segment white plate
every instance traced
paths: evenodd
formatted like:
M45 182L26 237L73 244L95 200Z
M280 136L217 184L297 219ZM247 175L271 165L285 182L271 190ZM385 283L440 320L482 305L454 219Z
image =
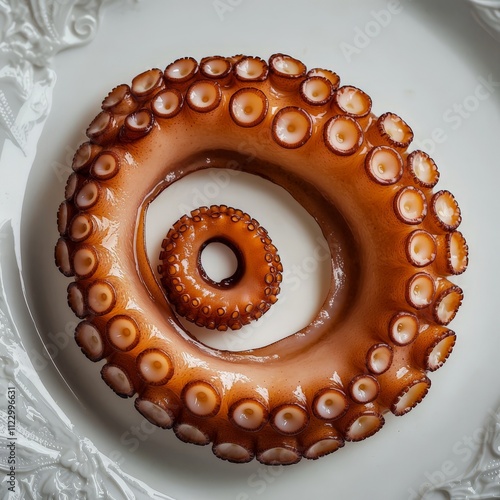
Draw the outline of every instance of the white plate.
M32 478L33 490L42 497L50 492L66 492L71 499L79 488L92 497L99 487L118 498L168 495L178 500L204 499L339 498L417 499L425 489L457 479L459 485L449 486L455 493L467 483L467 468L480 469L491 458L500 459L498 434L485 435L490 419L500 403L499 331L496 311L500 273L496 262L499 246L497 189L500 179L497 150L500 128L500 46L473 21L467 5L452 0L436 2L384 1L247 2L240 0L183 3L152 0L143 3L107 5L102 22L90 44L58 54L51 66L57 76L50 115L45 122L27 184L21 212L18 196L28 170L15 171L20 156L7 138L3 148L2 178L9 191L1 206L5 213L0 220L12 220L14 244L6 224L1 231L3 292L7 303L0 302L6 364L2 386L16 384L18 421L17 480ZM457 280L467 297L452 327L458 334L457 346L444 368L431 376L433 387L423 403L402 419L388 416L386 426L375 436L315 462L304 460L294 467L269 468L255 462L238 466L215 459L209 449L180 443L171 432L153 429L133 410L131 402L118 399L100 380L99 369L83 357L71 338L76 321L66 306L66 281L52 265L56 235L55 216L74 149L84 140L84 130L96 113L103 97L114 86L151 67L162 67L179 57L242 53L267 57L274 52L290 53L312 67L327 67L339 73L343 81L360 87L373 98L375 114L390 110L399 113L414 129L417 144L433 156L441 170L440 187L456 194L464 216L462 228L471 249L471 264L466 274ZM500 495L498 463L491 462L490 478L472 486L471 495ZM54 2L48 14L59 20L61 10L71 11L72 2ZM27 305L34 321L32 325L15 269L15 256L20 264ZM24 117L31 116L33 138L39 133L32 109L24 109ZM28 354L38 373L31 372L23 351ZM66 34L67 46L71 44L77 30ZM2 447L4 470L10 449ZM16 347L16 329L23 342ZM2 396L2 417L7 399Z

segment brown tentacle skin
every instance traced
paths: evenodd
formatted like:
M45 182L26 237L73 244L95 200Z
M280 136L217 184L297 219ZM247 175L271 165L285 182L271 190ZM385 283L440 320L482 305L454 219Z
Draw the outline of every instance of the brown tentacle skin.
M441 367L450 355L457 337L448 327L463 301L463 290L447 279L464 272L468 264L468 246L459 226L463 217L455 197L447 190L433 191L440 177L436 164L423 150L411 151L412 129L395 112L373 115L371 98L356 86L342 83L335 72L319 68L307 69L303 63L285 54L274 54L268 61L250 56L181 58L161 69L153 68L116 87L103 99L102 110L87 128L88 140L77 149L57 217L58 237L54 258L61 273L70 278L68 304L81 321L75 331L75 341L91 361L103 361L102 378L121 398L135 397L135 408L154 425L171 430L184 442L211 446L215 456L239 464L254 459L269 465L286 465L332 453L349 441L361 441L383 427L385 412L403 416L422 400L431 386L427 374ZM343 280L332 279L327 298L310 325L277 342L251 351L228 352L204 346L181 325L174 311L200 326L219 330L236 329L261 317L278 300L283 265L269 235L253 217L232 206L202 207L182 217L165 238L160 256L161 284L154 274L146 252L144 238L146 209L159 193L181 177L207 167L234 168L264 177L286 189L317 221L329 246L332 269L342 272ZM226 283L212 283L200 268L199 250L209 242L223 240L239 257L238 272ZM250 163L241 151L241 145L251 142L254 147ZM183 274L181 263L190 262L189 272ZM199 293L199 283L206 285L207 294Z
M236 330L256 319L260 318L278 299L283 268L277 251L266 231L257 221L241 211L230 207L216 205L209 207L202 207L179 219L170 230L162 244L163 250L160 255L162 262L158 269L170 303L176 308L177 313L199 326L224 331L228 329ZM240 264L234 275L220 282L214 282L206 274L200 262L201 253L206 244L212 242L221 242L234 250ZM243 266L247 267L252 272L243 272Z
M181 406L180 402L177 396L164 388L160 389L156 387L149 387L144 391L135 400L135 408L146 418L153 424L159 427L167 429L171 428L176 420L180 412Z

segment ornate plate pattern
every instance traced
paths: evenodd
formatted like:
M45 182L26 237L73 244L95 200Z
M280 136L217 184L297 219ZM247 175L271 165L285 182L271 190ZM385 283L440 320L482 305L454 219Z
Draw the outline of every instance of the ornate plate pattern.
M473 7L473 15L479 24L498 40L500 40L500 1L496 0L469 0Z
M7 196L0 206L9 216L0 223L0 391L9 398L3 398L0 410L0 469L2 473L0 488L4 498L57 498L65 499L106 497L120 499L143 498L165 499L170 498L153 490L139 480L124 473L119 466L101 453L90 440L80 435L43 386L25 350L13 318L10 297L21 289L19 278L6 282L4 270L17 268L15 251L19 243L13 235L18 232L20 204L14 203L9 214ZM50 112L52 93L57 76L51 66L53 59L60 51L92 41L99 25L99 17L106 0L78 1L14 0L0 5L3 19L0 48L0 147L4 152L13 146L19 152L20 164L16 177L2 177L2 183L7 183L6 192L21 201L31 162L35 153L40 128ZM25 308L23 312L29 318L29 311Z

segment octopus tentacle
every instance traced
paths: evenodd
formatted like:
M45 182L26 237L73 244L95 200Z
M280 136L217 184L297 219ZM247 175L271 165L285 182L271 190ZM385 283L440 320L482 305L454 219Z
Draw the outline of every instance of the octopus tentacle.
M411 277L407 284L406 293L406 297L408 304L416 309L422 309L428 307L433 302L436 291L436 284L432 276L424 272L419 272Z
M98 279L92 282L86 289L85 302L88 309L93 315L102 315L106 314L112 310L116 303L116 289L110 281Z
M101 376L105 383L119 396L123 398L131 398L136 392L136 388L129 371L128 371L122 367L122 363L106 363L101 370Z
M215 456L221 459L234 463L247 463L254 459L253 443L250 438L240 438L238 443L228 442L222 439L220 440L216 439L213 444L212 449Z
M199 80L191 85L186 95L186 101L190 108L199 113L207 113L217 108L221 102L222 94L219 83L217 81L205 80Z
M77 172L73 172L68 178L65 187L65 201L72 201L75 194L81 186L84 181L84 177L80 175Z
M114 88L106 97L103 101L101 106L104 111L110 112L116 115L128 115L137 109L138 105L138 101L134 96L129 85L123 84Z
M431 382L422 369L409 369L397 376L390 371L380 377L380 383L384 390L384 396L386 404L394 415L399 416L406 414L422 401L430 388Z
M184 95L174 88L171 88L158 92L151 103L151 110L157 118L173 118L180 112L184 103Z
M85 288L78 282L73 282L68 285L67 292L67 298L68 304L71 309L78 318L82 319L86 317L87 313L87 309L85 299Z
M202 380L193 380L186 384L181 395L181 399L187 409L194 415L201 417L210 417L216 415L220 409L221 399L219 392L213 385L206 381Z
M231 81L233 75L232 72L233 66L230 59L219 56L213 57L206 57L201 60L199 65L201 74L206 78L211 79L217 79L218 82L223 85L228 85Z
M88 239L91 235L95 235L97 231L95 218L90 215L86 213L80 213L76 215L69 221L67 231L68 239L75 243L83 242Z
M69 241L64 238L59 238L56 244L54 253L55 261L56 265L61 273L67 277L74 276L74 270L72 266L71 255L71 245Z
M306 409L302 406L293 402L292 404L283 404L275 408L272 413L270 419L271 424L274 429L281 434L290 435L300 434L307 426L309 421L309 415Z
M334 153L341 156L350 156L357 152L360 148L363 142L363 132L358 122L351 117L339 115L331 118L325 125L323 135L326 146Z
M443 366L454 346L457 335L447 327L459 310L464 290L446 279L467 270L469 249L459 227L462 217L457 201L448 190L433 191L440 177L436 163L423 150L408 151L414 134L406 122L392 111L375 117L370 96L354 85L342 84L336 72L319 68L308 70L301 61L280 53L266 60L242 55L178 59L161 70L155 67L112 89L86 131L88 139L76 151L57 216L58 239L55 248L55 263L61 272L72 279L67 290L68 305L81 321L75 329L75 342L91 361L105 360L101 372L104 382L122 398L136 396L134 407L152 424L171 430L183 441L200 445L212 444L212 452L221 459L242 463L255 459L267 465L292 464L304 458L315 459L340 449L346 441L361 441L383 427L385 411L404 416L424 398L431 386L427 374ZM237 330L263 316L278 301L285 269L271 235L250 214L226 205L201 207L180 218L163 241L156 273L144 244L145 212L158 195L176 180L207 166L244 170L284 187L315 218L327 242L332 273L330 290L312 323L272 345L232 353L206 346L178 320L180 316L202 328L224 331ZM239 265L234 275L216 283L204 271L200 253L211 242L222 242L234 252ZM244 149L249 140L253 142L250 157Z
M190 57L186 57L178 59L166 67L164 71L164 78L168 83L181 85L191 80L197 75L199 68L197 61Z
M312 134L312 120L309 114L304 109L293 106L289 106L280 110L275 116L273 120L272 133L274 140L281 146L288 149L295 149L304 145L310 138Z
M274 54L269 60L270 79L275 87L283 91L296 91L299 87L303 78L306 73L306 66L300 61L288 55L282 54Z
M184 216L175 223L162 243L161 264L158 268L167 295L179 315L200 326L223 331L229 329L236 330L261 316L277 299L280 289L282 265L279 256L266 231L257 221L241 211L230 207L214 205L210 207L202 207L191 212L191 216ZM238 262L238 267L233 275L219 282L212 281L206 273L201 262L201 255L206 246L213 242L221 242L233 250ZM230 230L244 238L245 245L237 243ZM245 268L253 269L253 276L243 274ZM224 290L225 298L221 301L218 297L219 290ZM248 290L256 290L252 294L252 299L248 301ZM202 237L200 244L196 242Z
M345 440L354 442L361 441L371 436L380 430L385 423L385 419L380 412L377 407L371 404L365 405L359 404L351 407L344 418L339 423L343 432Z
M173 376L174 370L170 356L161 349L149 348L139 354L136 361L137 366L137 370L141 378L147 383L151 385L165 385L168 381Z
M337 113L359 119L367 118L371 112L372 104L371 98L363 91L353 86L346 85L337 89L334 94L333 99L333 110ZM360 124L365 125L368 120L361 120Z
M257 431L263 428L268 420L268 405L254 398L245 398L235 401L230 407L228 412L229 420L235 425L248 431Z
M411 344L416 339L419 332L419 319L415 314L408 312L399 312L394 315L389 324L389 338L396 346L405 346Z
M389 369L392 364L394 356L394 352L393 348L389 345L385 343L380 343L372 345L368 350L366 357L366 367L372 374L379 375L385 372Z
M377 145L386 145L394 148L402 152L405 151L413 140L413 131L403 119L394 113L388 112L382 115L375 121L373 123L368 132L370 140Z
M303 448L303 457L311 460L315 460L324 456L332 453L343 447L345 443L344 439L340 432L331 424L325 424L321 423L321 425L315 425L306 436L302 439L301 444Z
M99 328L90 321L84 320L77 325L75 332L75 341L87 358L95 362L99 361L105 357L105 356L110 354L110 350L106 344Z
M94 119L89 126L86 131L87 136L95 143L99 145L103 145L110 142L115 139L118 132L118 125L114 115L108 111L101 111Z
M443 327L436 326L432 326L421 332L414 344L413 353L418 365L431 372L440 368L448 358L452 351L456 341L456 336L453 331Z
M148 387L134 402L135 408L152 424L165 429L172 428L180 412L181 405L179 400L173 392L163 389L159 391L154 387Z
M341 418L347 411L349 407L349 403L346 395L343 391L336 387L324 388L317 392L312 403L312 409L315 416L320 419L329 421Z
M403 388L394 401L391 407L391 410L394 415L399 416L406 414L422 401L426 395L430 387L430 380L424 376L422 380L414 381Z
M207 433L200 429L198 425L190 422L193 418L188 417L184 414L182 414L182 419L179 419L179 421L174 427L174 431L177 437L182 441L200 446L206 446L211 442L213 438Z
M129 351L135 348L139 342L140 338L140 331L136 321L132 316L121 314L111 317L106 324L106 337L110 345L115 349L121 351Z
M307 77L316 77L316 76L327 79L331 83L332 87L332 91L336 91L339 87L340 83L340 78L337 73L327 69L321 68L313 68L307 72Z
M319 106L323 107L329 104L332 98L334 90L331 81L321 76L310 76L302 81L299 90L301 96L305 103L311 106Z
M400 155L395 149L385 146L379 146L374 148L367 154L365 162L365 167L370 177L376 182L382 185L387 185L394 184L399 181L403 174L403 161Z
M150 97L165 87L165 83L163 77L163 72L159 69L155 68L137 75L132 81L131 87L130 89L135 98L141 100Z
M437 253L437 243L435 237L430 233L424 230L420 229L414 231L408 235L406 242L406 254L408 261L416 267L424 267L429 265L435 260Z
M250 87L246 87L241 89L240 89L231 96L230 107L229 106L231 117L235 122L235 123L244 127L254 127L263 121L267 114L268 110L268 101L264 93L257 89Z
M452 321L461 305L464 295L462 289L455 285L450 284L447 280L443 280L440 284L441 285L433 306L433 317L436 323L442 325L447 325Z
M426 153L420 150L416 150L408 155L407 160L408 171L412 176L415 183L420 186L426 188L433 188L437 183L439 179L439 172L433 159Z
M268 78L269 69L268 65L263 59L256 57L243 57L233 66L234 76L243 83L264 81Z
M456 230L461 222L461 214L460 209L453 195L449 191L443 190L434 194L431 201L431 214L434 222L439 228L448 232Z
M349 385L349 393L351 398L354 402L363 404L372 402L378 397L380 389L377 379L371 375L360 374L352 379Z
M99 184L92 180L90 180L82 184L82 186L74 194L76 208L80 210L87 210L93 207L98 201L101 194L101 188Z
M108 180L117 175L120 167L120 161L118 157L112 152L103 151L99 153L92 163L90 170L90 175L95 178L99 180Z
M437 262L440 271L444 274L458 275L463 273L466 269L468 265L468 246L464 237L460 231L453 231L442 235L438 235L437 239L438 249L438 257Z
M81 144L75 153L72 160L72 168L74 172L80 172L84 173L87 172L95 157L101 150L101 146L98 145L89 141Z
M119 132L121 141L126 142L134 141L142 138L152 131L155 121L154 116L150 110L145 109L141 109L127 115Z
M410 225L417 225L422 223L427 214L428 206L426 198L423 192L414 186L408 186L402 188L396 195L394 198L394 211L397 217L403 222Z
M72 267L74 274L79 278L89 278L94 274L98 266L98 255L94 248L90 245L81 245L71 254Z
M256 459L261 463L265 465L291 465L299 462L302 457L297 439L292 436L270 436L272 437L263 436L258 439L256 450Z

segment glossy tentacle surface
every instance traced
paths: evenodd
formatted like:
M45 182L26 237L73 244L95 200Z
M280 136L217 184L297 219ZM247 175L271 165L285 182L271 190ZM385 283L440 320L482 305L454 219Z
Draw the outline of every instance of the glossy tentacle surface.
M163 242L160 257L162 264L157 267L169 301L175 308L177 313L199 326L224 331L228 329L237 330L262 316L278 299L283 269L279 255L266 230L254 219L240 210L231 207L214 205L210 207L201 207L180 218L169 231ZM221 243L233 251L237 261L235 273L219 281L215 281L210 278L203 267L201 260L202 252L209 244L216 242Z
M74 333L78 344L91 361L106 360L101 373L105 382L121 397L134 397L136 409L157 426L172 429L181 440L201 445L212 443L215 456L238 463L256 459L266 464L293 464L303 457L314 459L343 447L345 441L360 441L381 429L386 411L402 416L422 400L431 385L427 373L443 366L453 347L456 335L448 327L462 301L463 291L446 278L464 272L468 262L468 246L458 228L462 216L454 196L447 191L432 191L439 177L435 163L423 151L408 152L413 134L410 127L391 111L377 118L371 111L371 99L357 87L341 84L337 74L321 68L308 71L302 61L277 53L266 62L257 57L205 58L199 64L192 58L179 59L162 70L153 69L112 90L87 132L89 140L77 150L58 218L60 237L55 248L56 262L63 275L74 277L68 288L68 304L82 321ZM146 208L163 189L187 174L214 165L220 168L236 168L264 177L288 190L317 221L330 248L332 271L329 294L313 322L303 329L271 345L249 351L227 352L201 345L180 324L147 258L143 239Z

